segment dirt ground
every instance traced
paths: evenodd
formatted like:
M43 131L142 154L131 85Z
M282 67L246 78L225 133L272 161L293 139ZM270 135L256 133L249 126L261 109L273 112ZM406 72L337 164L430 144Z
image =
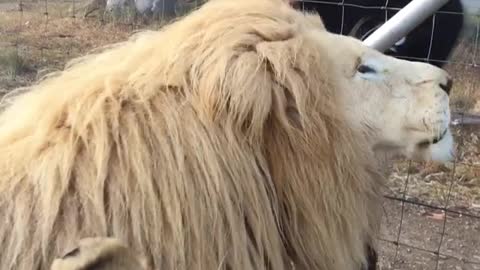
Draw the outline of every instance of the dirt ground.
M457 270L480 270L480 221L476 218L465 216L448 214L446 218L441 211L433 211L426 207L409 204L404 204L402 210L402 203L397 201L385 200L384 205L385 212L379 244L379 269L418 270L452 269ZM440 256L434 253L439 251ZM397 240L400 244L396 246Z
M415 269L430 270L441 269L464 270L480 270L480 128L459 125L454 131L459 146L457 163L443 166L429 163L410 163L406 161L396 162L385 188L385 195L391 197L383 201L384 215L381 234L379 240L380 269L396 269L400 270ZM17 87L28 85L50 71L61 69L68 60L101 46L126 39L133 31L145 27L123 20L106 23L95 18L82 19L82 7L86 2L76 1L74 9L71 2L45 1L23 1L22 11L19 11L19 4L10 0L0 0L0 92L7 92ZM458 64L451 64L446 67L456 80L451 100L453 108L457 111L480 113L480 68ZM480 49L467 42L461 41L452 58L456 62L462 62L475 54L480 56ZM392 197L409 201L409 203L391 199ZM446 207L450 211L445 214L441 209ZM160 24L148 26L155 29Z
M410 163L405 161L396 163L385 189L384 210L381 233L379 240L380 259L379 264L379 269L396 269L400 270L415 269L429 270L442 269L465 270L480 270L480 262L480 145L479 141L480 127L455 127L455 135L457 143L458 161L453 164L442 165L427 163Z

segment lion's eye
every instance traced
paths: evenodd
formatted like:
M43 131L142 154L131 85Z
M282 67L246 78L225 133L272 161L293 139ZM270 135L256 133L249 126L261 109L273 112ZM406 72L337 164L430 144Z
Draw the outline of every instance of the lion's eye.
M361 64L357 67L357 71L363 74L368 73L374 73L377 71L371 67L370 66Z

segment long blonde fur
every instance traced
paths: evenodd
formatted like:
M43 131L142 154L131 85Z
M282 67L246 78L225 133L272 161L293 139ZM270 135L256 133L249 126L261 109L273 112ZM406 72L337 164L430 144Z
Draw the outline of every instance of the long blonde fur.
M155 269L202 270L291 269L358 270L365 262L365 243L370 243L377 229L379 216L378 191L381 179L370 151L360 135L348 125L336 93L336 78L329 68L328 47L336 44L321 43L321 37L310 37L307 29L324 27L318 17L299 13L280 0L211 0L198 10L158 31L142 32L129 40L72 62L64 71L40 82L14 98L0 117L0 269L20 270L49 269L53 259L84 237L116 237L148 257Z

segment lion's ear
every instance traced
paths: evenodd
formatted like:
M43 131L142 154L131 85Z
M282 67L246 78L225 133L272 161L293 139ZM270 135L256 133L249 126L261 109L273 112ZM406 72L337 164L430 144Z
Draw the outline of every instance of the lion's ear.
M289 128L302 126L300 105L302 101L300 94L305 92L300 84L302 80L298 76L292 65L292 61L295 57L294 50L289 49L292 44L296 44L294 26L284 23L280 25L276 23L259 25L254 29L256 33L240 36L235 48L230 51L218 53L218 60L210 63L209 67L202 68L202 76L197 84L200 90L199 103L202 107L199 111L210 119L233 125L251 138L257 138L262 136L265 124L273 117L278 119Z
M296 39L292 38L279 41L265 42L259 43L256 47L257 52L263 64L268 72L272 87L272 109L273 115L284 127L302 129L303 125L303 111L305 100L306 84L301 74L302 73L295 64L297 60L294 56L297 54L295 47L297 44Z
M297 79L290 69L286 67L287 63L282 58L289 57L272 47L271 51L264 46L259 46L257 49L239 54L228 68L222 80L223 87L216 91L218 95L207 95L211 98L215 97L213 102L206 102L208 110L214 113L214 119L224 119L222 112L226 113L226 117L232 121L226 121L233 124L250 138L258 138L262 136L266 122L273 118L278 121L286 128L301 128L302 123L298 106L297 92L301 92L299 85L291 82Z

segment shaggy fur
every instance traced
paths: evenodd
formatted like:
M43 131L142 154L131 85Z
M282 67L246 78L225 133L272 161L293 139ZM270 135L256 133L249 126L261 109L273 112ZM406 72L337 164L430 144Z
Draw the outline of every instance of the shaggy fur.
M14 98L0 117L0 269L20 270L49 269L53 259L84 237L108 236L117 238L148 257L155 269L201 270L220 269L239 270L290 269L293 263L296 269L359 270L366 261L367 247L378 227L380 177L369 148L356 131L349 127L337 96L335 76L328 67L335 60L328 57L328 47L335 44L323 44L308 34L308 29L323 27L317 15L302 15L280 0L212 0L198 10L157 32L144 32L128 41L75 61L62 72L46 79Z
M145 258L134 252L128 247L116 239L108 238L87 238L79 241L78 245L60 258L56 259L53 264L51 270L148 270L148 264Z

